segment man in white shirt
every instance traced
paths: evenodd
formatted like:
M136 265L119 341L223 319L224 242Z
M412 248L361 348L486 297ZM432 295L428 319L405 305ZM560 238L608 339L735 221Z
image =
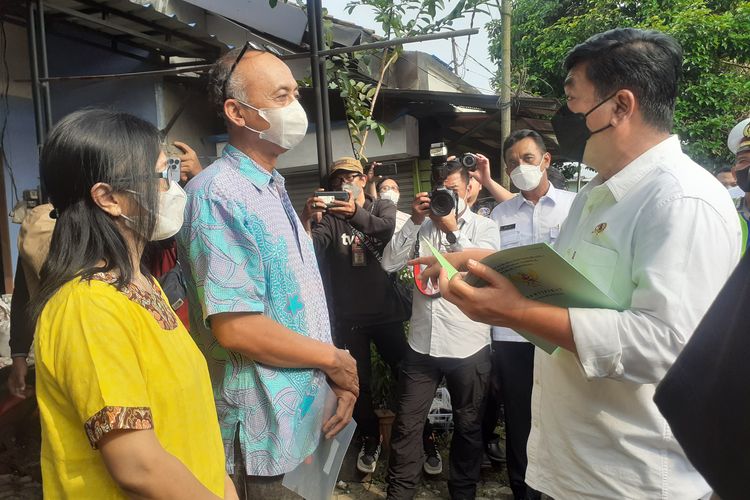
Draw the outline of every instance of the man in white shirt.
M521 194L496 206L490 217L498 224L501 240L501 249L510 248L537 243L555 243L576 193L556 189L547 178L551 157L547 151L541 136L533 130L523 129L512 133L503 144L503 152L507 173ZM539 499L539 494L526 486L525 477L527 462L526 447L531 425L531 400L534 364L534 346L513 330L505 327L492 327L493 386L499 389L498 399L490 398L495 404L487 407L484 425L486 440L491 436L496 425L498 411L497 402L502 399L504 406L507 466L510 484L515 500Z
M399 399L396 419L393 428L388 475L388 499L412 499L419 481L424 460L423 448L421 444L423 426L438 385L445 375L453 411L454 431L450 454L450 471L448 484L452 499L471 499L475 497L482 458L482 444L481 421L491 368L490 355L490 326L470 320L451 303L437 296L429 296L416 289L414 293L409 340L409 348L402 361L399 379ZM499 231L492 220L473 214L467 204L469 174L458 162L448 161L450 169L443 185L458 196L458 208L442 218L431 212L429 194L424 192L417 194L412 205L412 216L384 249L382 264L386 271L394 272L404 267L417 250L420 255L429 255L430 250L418 239L424 238L437 248L449 252L469 248L498 249L500 244ZM431 295L433 291L423 290Z
M450 257L452 261L489 282L485 288L473 288L456 276L449 282L441 271L440 292L473 319L527 331L561 346L553 356L536 350L532 404L532 428L528 444L527 485L558 499L599 498L699 498L709 496L711 489L689 462L652 400L657 385L682 349L739 260L741 235L738 219L725 189L706 171L681 152L679 138L670 135L683 51L674 39L659 32L620 28L594 36L571 51L565 60L567 103L552 120L562 155L573 161L582 160L598 174L577 196L555 244L555 250L622 306L622 310L563 308L532 301L521 296L509 280L464 255Z

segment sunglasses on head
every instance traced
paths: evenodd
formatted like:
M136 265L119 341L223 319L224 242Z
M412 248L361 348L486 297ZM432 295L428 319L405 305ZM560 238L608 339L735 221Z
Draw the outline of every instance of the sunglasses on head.
M249 48L256 51L263 52L269 52L275 55L279 56L283 55L276 49L269 45L262 46L252 41L248 40L244 45L232 65L228 74L223 83L222 92L223 100L225 101L229 98L227 95L227 87L235 69Z

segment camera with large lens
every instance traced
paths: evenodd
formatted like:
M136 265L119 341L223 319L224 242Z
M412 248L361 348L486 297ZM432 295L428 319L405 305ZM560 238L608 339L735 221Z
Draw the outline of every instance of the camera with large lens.
M470 153L464 153L448 161L447 148L443 142L431 144L430 151L430 155L432 178L435 187L430 194L431 201L430 206L431 212L438 217L443 217L458 209L458 196L453 190L447 189L444 185L445 179L453 172L462 167L472 171L476 169L476 157Z

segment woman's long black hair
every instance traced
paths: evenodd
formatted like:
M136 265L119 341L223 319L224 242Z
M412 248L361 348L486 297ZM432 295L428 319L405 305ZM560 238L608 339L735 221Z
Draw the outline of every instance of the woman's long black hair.
M30 312L35 322L50 298L67 282L77 277L89 280L94 273L115 270L119 275L116 286L122 289L132 278L134 269L126 241L118 228L114 218L98 207L91 198L91 188L98 182L109 184L115 192L135 192L135 200L144 208L143 215L133 219L138 226L134 228L139 234L150 234L154 227L159 185L154 177L156 163L160 153L160 137L157 128L140 118L124 113L100 109L87 109L69 114L53 128L41 152L41 176L55 210L57 219L50 245L48 257L41 271L41 288L31 304Z

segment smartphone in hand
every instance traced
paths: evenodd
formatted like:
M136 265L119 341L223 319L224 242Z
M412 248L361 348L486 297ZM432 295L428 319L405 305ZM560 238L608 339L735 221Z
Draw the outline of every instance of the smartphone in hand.
M319 191L314 193L314 196L322 200L325 204L327 208L333 207L333 201L348 201L350 193L346 191Z
M391 176L396 175L397 171L397 163L383 163L381 164L376 164L374 167L374 175L379 177L382 176Z

